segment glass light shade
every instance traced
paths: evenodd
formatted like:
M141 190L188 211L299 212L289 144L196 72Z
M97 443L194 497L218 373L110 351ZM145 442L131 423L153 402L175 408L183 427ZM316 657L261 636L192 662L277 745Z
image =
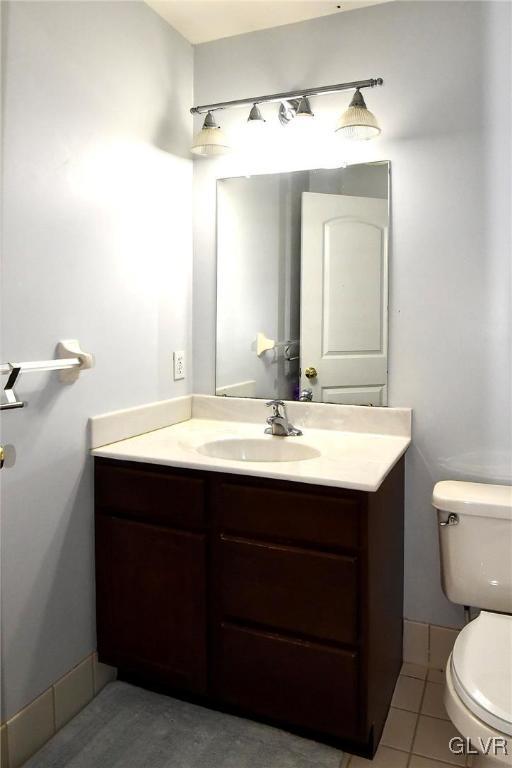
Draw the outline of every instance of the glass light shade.
M335 131L344 138L356 140L366 140L371 139L379 135L381 131L376 118L374 114L368 110L360 91L356 90L353 98L347 110L339 118Z
M192 153L202 156L212 156L226 154L231 149L224 134L221 129L216 123L210 111L206 116L202 129L195 137L191 150Z

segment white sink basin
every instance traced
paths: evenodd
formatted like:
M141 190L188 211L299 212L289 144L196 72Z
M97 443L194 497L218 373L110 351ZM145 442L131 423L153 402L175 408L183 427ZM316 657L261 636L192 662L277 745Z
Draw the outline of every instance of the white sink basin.
M249 439L241 438L221 439L205 443L197 447L198 452L209 457L230 460L256 462L283 462L298 461L320 457L320 451L306 444L299 442L300 438L274 437L276 438L259 438Z

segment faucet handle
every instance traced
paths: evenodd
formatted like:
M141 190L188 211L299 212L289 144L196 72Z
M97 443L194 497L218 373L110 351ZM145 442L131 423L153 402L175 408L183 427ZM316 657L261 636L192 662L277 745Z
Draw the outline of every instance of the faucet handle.
M281 416L279 409L281 406L286 414L286 406L284 400L275 399L267 402L265 406L273 408L273 416L276 417Z

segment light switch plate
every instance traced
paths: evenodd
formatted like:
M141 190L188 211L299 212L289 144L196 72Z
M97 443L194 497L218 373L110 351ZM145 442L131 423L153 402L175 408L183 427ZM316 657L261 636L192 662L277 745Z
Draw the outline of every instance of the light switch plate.
M174 381L185 379L185 351L174 351L173 356Z

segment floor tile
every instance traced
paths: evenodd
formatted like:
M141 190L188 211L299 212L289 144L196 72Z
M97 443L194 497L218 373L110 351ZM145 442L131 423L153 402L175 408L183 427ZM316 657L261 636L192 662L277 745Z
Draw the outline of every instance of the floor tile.
M420 665L428 666L429 625L423 623L406 620L404 620L403 633L403 655L404 661Z
M445 669L447 661L459 632L459 630L431 625L430 629L429 652L429 665L436 669Z
M386 722L381 741L382 745L404 751L410 751L413 739L417 718L416 714L399 709L391 708Z
M10 768L16 768L20 766L51 738L55 731L54 722L53 692L49 689L7 722L7 730L9 761Z
M431 682L427 682L420 713L433 717L449 720L449 718L444 705L444 685Z
M424 681L427 676L427 667L421 665L415 664L408 662L404 662L401 670L400 674L403 675L416 678Z
M420 708L423 691L425 684L423 680L418 679L401 675L398 679L391 704L390 706L412 712L419 712Z
M409 768L448 768L449 764L435 760L414 755L412 755L411 760L409 764Z
M419 755L457 765L465 765L465 756L453 754L449 748L449 742L451 738L459 735L451 722L422 715L420 715L412 752Z
M445 681L445 673L443 670L433 669L429 669L427 676L428 681L435 683L442 684L444 685Z
M403 752L383 746L379 746L373 760L368 760L355 756L351 757L350 768L406 768L409 756L407 752Z

